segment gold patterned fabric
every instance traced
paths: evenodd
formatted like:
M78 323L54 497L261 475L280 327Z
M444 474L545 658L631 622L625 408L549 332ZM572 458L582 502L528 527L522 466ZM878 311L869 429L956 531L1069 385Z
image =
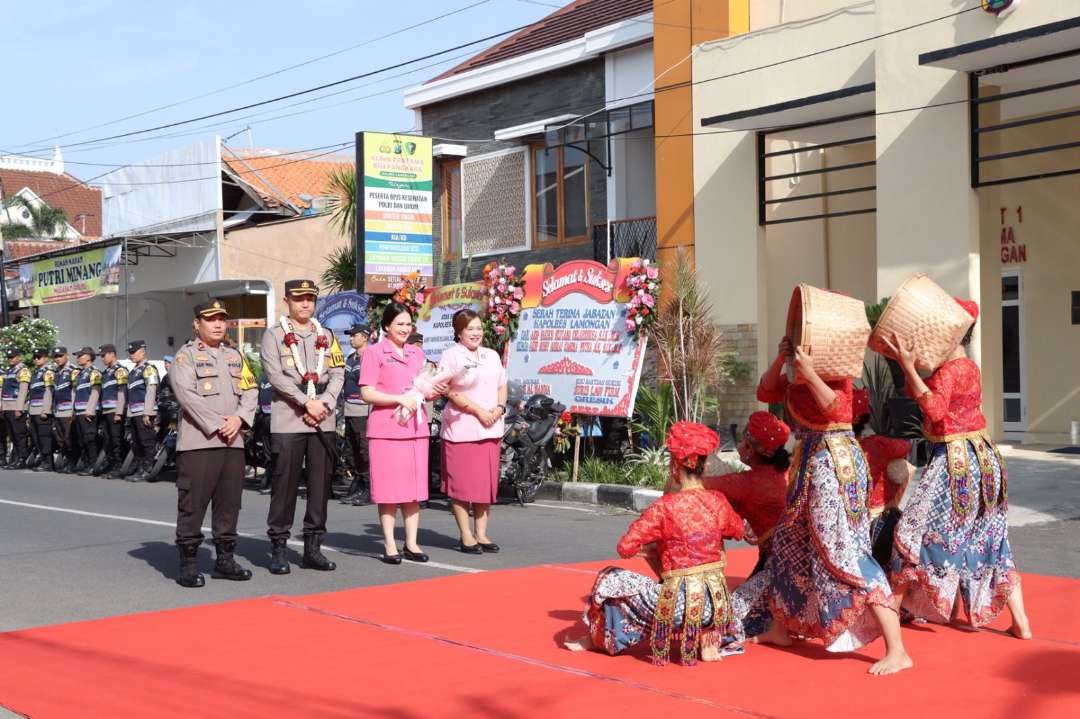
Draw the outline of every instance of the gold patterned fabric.
M692 664L696 659L702 645L717 642L734 620L730 595L724 574L725 560L685 569L664 572L651 633L652 658L655 664L663 664L668 661L671 639L679 640L681 662L685 664ZM710 597L713 611L711 632L702 633L702 622L705 611L706 594ZM679 597L685 591L685 609L681 628L676 627L676 613Z

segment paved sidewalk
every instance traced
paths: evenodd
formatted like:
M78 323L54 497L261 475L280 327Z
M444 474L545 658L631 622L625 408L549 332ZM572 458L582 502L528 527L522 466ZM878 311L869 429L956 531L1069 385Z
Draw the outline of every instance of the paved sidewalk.
M1080 518L1080 455L1058 455L1037 449L1003 446L1001 452L1006 461L1009 477L1009 525L1016 527Z

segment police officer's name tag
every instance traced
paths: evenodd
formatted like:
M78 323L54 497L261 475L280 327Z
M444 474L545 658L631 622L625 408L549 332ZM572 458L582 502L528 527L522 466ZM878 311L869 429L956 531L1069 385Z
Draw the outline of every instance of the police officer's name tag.
M286 366L292 368L294 367L294 360L291 358L287 358L286 361Z

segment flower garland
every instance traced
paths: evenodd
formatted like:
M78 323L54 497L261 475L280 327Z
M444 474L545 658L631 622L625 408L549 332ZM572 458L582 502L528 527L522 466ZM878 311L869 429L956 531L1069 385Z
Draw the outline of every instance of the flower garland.
M294 332L289 316L281 316L278 321L284 332L284 344L290 349L296 369L302 375L302 381L306 383L306 394L309 400L317 397L316 386L323 371L326 355L330 347L329 341L324 333L321 324L313 317L310 321L314 328L317 336L316 343L316 367L314 372L308 372L305 367L299 351L299 339Z
M482 281L486 304L482 319L485 344L489 347L497 349L513 337L516 332L522 308L521 302L524 296L524 281L513 266L490 261L483 269Z
M558 420L553 439L554 448L555 452L561 454L570 450L570 440L580 434L580 427L574 422L572 414L568 411L563 411Z
M632 263L626 283L631 296L627 306L626 328L638 341L652 326L656 320L656 306L659 300L660 280L658 268L647 259L638 259Z

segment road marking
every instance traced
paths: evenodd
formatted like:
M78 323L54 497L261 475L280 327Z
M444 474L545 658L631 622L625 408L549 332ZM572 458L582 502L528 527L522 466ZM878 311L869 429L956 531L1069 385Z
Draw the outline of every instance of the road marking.
M532 506L554 509L583 512L597 514L602 513L597 510L591 508L549 504L536 502L532 502Z
M108 519L148 525L175 528L175 522L94 512L90 511L0 499L0 504L76 515L104 519ZM433 561L423 563L409 562L413 565L423 566L462 573L481 573L487 570ZM362 556L369 557L373 555L327 545L322 545L323 550L355 556ZM265 538L265 535L238 532L238 536L246 538ZM303 540L289 539L288 545L303 548ZM211 527L204 526L200 528L204 532L212 532Z

